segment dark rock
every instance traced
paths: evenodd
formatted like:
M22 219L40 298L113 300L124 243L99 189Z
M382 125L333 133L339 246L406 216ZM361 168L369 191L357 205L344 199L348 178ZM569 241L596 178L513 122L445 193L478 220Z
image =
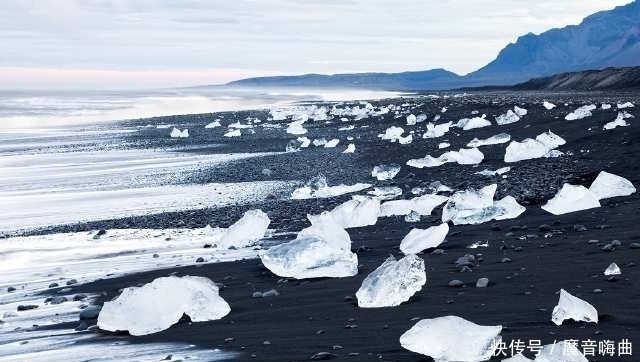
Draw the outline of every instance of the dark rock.
M583 232L588 230L584 225L580 224L577 224L573 225L573 230L577 232Z
M16 288L11 286L7 288L7 292L13 292L17 289Z
M279 296L280 294L277 290L273 289L267 291L262 293L262 296L265 297L270 297Z
M81 301L87 298L88 297L84 294L77 294L73 297L73 301Z
M447 284L451 287L456 287L456 288L464 286L464 282L463 282L459 280L452 280Z
M66 297L62 296L56 296L54 297L50 297L45 299L45 303L53 304L54 305L61 304L68 301L68 300Z
M102 229L100 229L93 237L93 239L98 239L102 236L106 234L106 230Z
M66 284L66 285L70 286L68 285L73 285L78 283L79 282L75 279L71 279L67 281Z
M505 257L501 259L501 263L508 263L512 261L510 258L506 257Z
M487 278L479 278L476 283L476 287L479 288L485 288L487 287L489 283L489 279Z
M79 319L82 320L88 320L97 319L99 314L102 307L94 305L91 305L82 310L79 314Z
M38 305L18 305L17 307L17 311L25 311L34 309L38 308Z
M608 244L604 245L601 249L601 250L606 252L610 252L614 250L614 248L612 244Z
M47 287L52 288L60 287L59 286L59 284L57 283L52 283Z
M629 244L629 247L632 249L640 249L640 243L633 243Z
M198 263L202 263L206 260L202 257L198 257L195 262Z
M538 227L538 229L539 231L544 232L552 231L552 227L550 225L546 224L543 224Z

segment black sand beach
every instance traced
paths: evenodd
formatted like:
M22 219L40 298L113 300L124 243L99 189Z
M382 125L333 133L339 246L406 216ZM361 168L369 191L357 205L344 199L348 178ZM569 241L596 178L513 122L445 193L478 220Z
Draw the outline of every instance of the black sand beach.
M637 309L640 296L640 242L639 195L603 200L601 208L555 216L539 208L566 182L588 186L602 169L623 177L640 186L640 131L637 118L630 118L630 126L603 132L602 126L616 118L615 103L630 101L640 105L640 95L632 93L478 93L456 98L406 98L370 102L375 106L386 104L420 103L412 112L428 114L428 121L445 106L449 108L440 121L456 121L476 110L491 119L517 104L530 112L517 123L463 131L455 128L442 138L424 139L416 136L411 144L403 145L381 140L376 136L392 125L423 131L426 122L406 127L404 117L394 118L392 114L344 123L357 125L353 131L339 131L340 119L305 123L310 138L340 138L337 148L312 147L296 152L237 161L183 176L194 183L255 181L260 180L298 180L301 184L321 173L331 185L361 182L401 187L407 199L413 187L426 187L436 180L457 190L498 183L497 197L512 195L528 210L517 219L453 227L440 251L420 253L427 267L427 285L408 302L394 308L358 309L354 295L364 278L390 255L400 256L399 242L411 228L425 228L439 222L441 207L417 223L406 223L402 217L381 218L376 225L348 230L360 264L358 275L353 278L297 280L280 278L263 267L259 259L173 268L101 280L71 287L73 293L104 293L103 302L117 295L120 289L172 274L205 276L225 286L220 293L230 304L233 311L220 321L204 323L183 322L163 332L140 338L94 330L85 331L131 342L177 341L240 353L239 361L306 361L319 352L329 352L334 360L363 361L424 361L430 359L403 349L397 338L420 319L454 314L482 325L503 325L502 340L541 340L543 344L570 339L640 343L640 314ZM276 232L295 232L309 225L305 214L330 209L351 197L347 195L329 199L287 200L288 195L275 195L252 205L183 211L53 227L29 233L33 234L118 228L225 227L237 220L245 210L260 208L268 214ZM179 149L196 153L282 152L293 136L280 129L255 128L255 133L236 138L224 138L222 128L212 132L203 126L219 117L223 126L252 117L266 119L268 112L258 111L203 115L167 117L125 122L125 126L167 123L190 130L189 139L170 139L166 129L146 128L121 140L126 147ZM473 137L485 138L505 131L516 141L550 130L568 141L561 149L566 156L514 162L507 178L474 175L478 171L503 167L505 144L481 147L486 159L477 167L452 164L418 170L404 165L408 159L444 153L437 146L446 139L452 151L465 146ZM566 322L560 327L550 321L561 288L595 305L601 318L598 324ZM391 181L378 182L370 176L373 165L395 163L402 165L400 173ZM614 103L613 110L596 109L591 117L568 122L563 117L581 105ZM477 257L471 272L459 272L453 262L467 253ZM619 265L624 273L610 281L602 272L612 261ZM589 361L635 361L634 356L594 356ZM252 299L252 292L277 289L279 296ZM347 143L345 136L354 136L355 154L341 154ZM477 278L490 278L488 288L475 288ZM621 245L604 252L602 247L618 239ZM550 111L542 107L543 99L559 105ZM466 248L476 241L488 241L488 247ZM449 287L448 282L457 279L465 283L463 287ZM627 110L638 117L634 108Z

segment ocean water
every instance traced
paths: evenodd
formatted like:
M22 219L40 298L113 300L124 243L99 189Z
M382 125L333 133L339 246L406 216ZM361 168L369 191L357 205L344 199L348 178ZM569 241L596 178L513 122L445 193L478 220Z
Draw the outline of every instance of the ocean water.
M206 113L220 111L266 108L306 101L334 101L391 97L398 94L387 92L349 91L260 90L205 88L178 90L161 90L145 92L0 92L0 216L0 234L57 225L187 209L222 206L232 203L249 203L293 186L293 182L257 182L230 184L191 185L182 183L182 176L199 169L239 159L264 156L266 154L225 154L207 155L152 149L128 149L121 141L122 136L139 131L134 127L128 128L114 121L168 115Z

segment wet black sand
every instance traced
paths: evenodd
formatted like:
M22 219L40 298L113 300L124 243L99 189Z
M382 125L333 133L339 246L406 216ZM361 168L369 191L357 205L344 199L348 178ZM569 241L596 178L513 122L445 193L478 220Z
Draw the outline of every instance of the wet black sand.
M601 169L625 177L640 186L639 135L638 119L630 119L631 126L602 132L602 125L615 119L615 110L596 110L591 118L565 122L564 115L584 104L630 100L639 105L640 96L631 94L509 94L499 93L435 100L390 100L371 103L424 103L413 114L424 112L431 118L443 106L450 107L440 122L469 117L472 109L488 115L490 119L516 104L530 111L519 123L464 131L454 129L442 138L426 140L417 137L409 146L378 140L377 135L393 124L407 129L424 129L425 123L406 127L404 116L395 120L392 115L346 123L371 126L338 133L341 123L308 122L309 137L341 138L341 143L334 149L310 148L301 152L239 161L189 175L192 183L268 180L306 180L322 172L331 184L364 182L401 187L408 198L412 187L425 186L436 180L456 189L498 183L498 196L511 195L528 208L518 219L468 226L453 226L440 254L423 253L427 268L427 285L408 302L394 308L359 309L353 297L363 278L390 254L399 255L398 243L412 227L426 228L439 220L439 209L415 225L400 218L380 219L376 226L348 230L361 265L357 277L340 279L283 280L262 267L259 260L182 267L139 274L75 286L74 292L105 292L107 298L117 295L119 289L173 273L181 275L203 275L226 285L220 294L231 304L232 313L220 321L191 324L184 322L166 331L146 337L117 336L133 342L178 341L243 353L238 360L281 361L305 361L317 352L335 353L335 360L364 361L421 361L429 359L401 348L397 338L420 319L453 314L484 325L503 324L503 339L540 340L545 344L566 339L629 341L640 344L640 315L637 308L640 297L640 249L632 249L632 243L640 243L639 194L602 201L602 208L555 216L540 209L540 205L555 194L564 181L588 186ZM448 164L437 168L417 169L404 166L393 182L374 182L369 173L375 164L395 162L402 165L411 158L442 154L436 144L447 140L456 151L474 137L485 138L504 131L519 141L550 129L568 142L559 149L573 155L514 163L507 179L472 175L477 171L506 166L502 160L506 144L481 147L486 159L477 167ZM228 226L249 208L262 208L272 218L272 227L280 231L296 231L306 226L305 213L316 213L345 201L348 196L322 200L293 201L280 194L256 204L151 215L51 228L40 232L87 230L120 227ZM167 130L147 129L122 141L129 146L173 148L187 144L194 148L185 152L237 152L282 151L292 136L281 130L263 130L258 126L256 134L230 139L221 138L224 129L205 130L203 126L220 115L201 115L137 121L141 124L165 122L189 128L191 138L180 140L169 139ZM558 328L550 320L561 287L594 305L599 310L600 324L566 322ZM459 273L453 262L466 253L473 253L481 260L470 273ZM251 115L266 118L263 112L224 113L223 126ZM601 273L614 260L624 273L611 282ZM347 144L346 135L355 136L356 154L340 154ZM279 297L251 298L253 291L279 290ZM634 361L635 357L595 357L591 361ZM475 281L482 276L491 279L488 289L475 288ZM623 244L608 253L600 248L615 239ZM489 242L489 248L466 249L469 244L480 240ZM548 112L541 105L543 97L559 106ZM466 287L452 288L447 285L451 279L462 279ZM273 171L269 177L261 173L265 167ZM507 256L512 262L501 262Z

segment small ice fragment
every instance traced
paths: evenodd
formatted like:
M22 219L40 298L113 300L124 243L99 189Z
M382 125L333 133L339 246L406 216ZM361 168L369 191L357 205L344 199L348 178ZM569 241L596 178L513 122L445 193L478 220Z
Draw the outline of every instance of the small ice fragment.
M389 180L393 179L399 172L402 166L395 164L390 164L386 165L382 164L374 167L371 173L372 177L374 177L380 181Z
M468 130L490 126L491 126L491 122L483 117L475 117L471 118L465 118L461 119L457 122L456 127L461 128L466 131L467 130Z
M404 128L392 126L387 129L386 130L384 134L378 136L383 140L389 140L393 142L397 141L401 137L404 132Z
M450 147L450 143L446 142L442 142L438 144L438 148L441 149L447 148Z
M217 119L212 122L206 125L205 128L206 129L214 128L219 127L221 127L221 124L219 119Z
M354 125L351 125L347 126L338 128L338 131L347 131L352 130L356 127Z
M339 205L329 212L325 212L319 215L306 215L312 224L316 223L319 218L323 218L328 216L329 214L343 229L367 226L376 224L380 211L380 199L358 196Z
M324 144L324 148L333 148L337 146L339 142L339 139L333 139Z
M127 331L134 336L146 335L162 331L177 323L184 314L188 315L192 322L200 322L220 319L230 312L230 308L228 304L219 294L218 286L208 278L192 276L181 277L171 276L158 278L142 287L128 287L113 301L105 302L99 314L97 323L99 328L108 331Z
M548 110L550 110L556 107L556 105L547 101L544 101L543 103L543 107Z
M417 123L417 119L415 115L413 114L411 114L406 117L406 124L409 125L415 125Z
M511 110L508 110L505 114L499 115L499 116L495 118L497 124L500 125L504 125L513 123L517 122L521 119L520 118L516 113Z
M611 104L608 104L604 103L601 105L601 109L604 110L612 109L610 108L612 107Z
M307 133L307 129L303 127L304 120L299 120L301 121L294 121L290 123L286 130L286 134L287 133L295 135L300 135L305 134Z
M345 185L343 184L335 186L328 186L324 177L319 177L311 180L308 184L303 187L298 188L294 190L291 196L292 199L328 198L329 197L333 197L349 193L357 192L371 187L371 184L359 183L352 185Z
M626 196L630 195L636 192L636 189L630 181L625 178L603 171L601 171L591 185L589 189L599 200L613 197Z
M371 308L390 307L397 306L408 300L417 292L421 290L426 281L426 277L424 261L416 255L410 254L397 261L392 255L384 261L385 262L372 272L363 280L362 284L356 293L358 306L362 308Z
M409 136L403 137L399 137L398 139L398 143L402 145L408 144L412 143L413 139L413 138L412 134L407 135Z
M410 159L405 163L409 166L419 168L432 167L436 167L449 162L455 162L461 165L477 164L481 163L484 158L484 154L476 148L466 149L462 148L457 151L448 151L437 158L427 155L423 158L419 159Z
M606 123L603 127L603 130L609 130L614 129L617 127L622 127L629 126L625 119L625 115L623 112L619 112L616 119L614 121Z
M488 169L482 170L484 171L475 172L475 174L485 176L492 176L501 175L509 171L510 171L510 167L502 167L504 168L500 168L494 171Z
M227 130L229 131L224 134L224 137L240 137L241 135L241 130L239 129L234 129L232 130Z
M613 262L605 269L604 274L606 276L620 275L622 274L621 270L618 265L614 262Z
M516 106L514 106L514 111L517 115L521 117L527 115L528 111L526 109Z
M405 254L415 254L429 248L434 248L440 245L444 240L449 231L449 227L447 223L443 223L440 225L430 227L426 229L420 229L414 228L404 237L400 244L400 250Z
M545 145L549 150L554 149L567 143L565 140L559 136L548 130L549 131L539 134L535 139Z
M318 139L314 139L312 143L315 147L317 147L324 146L327 142L328 141L324 138L320 138Z
M381 205L380 214L381 217L388 216L406 215L414 211L422 215L430 215L434 208L440 205L448 200L449 197L431 194L427 194L422 196L413 198L409 200L394 200L385 202Z
M525 209L523 206L519 205L513 197L509 196L494 202L493 198L497 188L496 183L477 190L470 189L465 191L459 191L453 194L443 208L442 217L443 222L452 221L455 225L466 224L480 224L495 219L495 220L510 219L518 217Z
M629 108L633 108L634 106L634 104L630 102L626 102L621 104L619 103L617 104L617 108L620 109Z
M580 185L573 185L565 183L557 194L544 205L543 204L542 209L555 215L559 215L588 209L600 207L600 204L597 196L588 189Z
M449 122L445 123L436 125L433 123L428 123L427 126L427 131L423 134L423 138L437 138L442 136L448 132L450 127L452 124L452 122Z
M351 241L348 233L330 217L317 218L314 224L298 233L297 238L287 243L279 244L259 253L263 265L275 274L282 277L290 277L298 279L329 277L348 277L356 275L358 271L358 262L357 255L351 252Z
M591 322L598 323L598 312L592 305L585 301L570 294L561 288L560 293L559 301L552 313L552 322L557 325L561 325L564 320L571 319L578 321Z
M501 133L482 140L477 138L472 139L467 145L468 148L477 147L489 145L501 144L511 141L511 136L505 133Z
M488 360L493 356L495 348L499 345L502 340L500 334L503 326L481 326L456 316L445 316L429 319L422 319L400 337L400 342L403 348L428 356L439 362L475 362Z
M244 213L242 217L227 229L217 244L221 248L227 249L231 247L240 248L250 246L264 237L270 223L268 215L258 208Z
M306 148L310 145L311 141L310 139L305 136L301 137L299 137L298 136L297 141L300 142L300 147L302 148Z
M170 137L175 138L185 138L189 137L189 134L188 129L183 129L185 130L181 131L177 128L174 127L170 133Z
M354 153L356 149L355 144L351 143L347 146L347 148L341 153Z
M597 108L596 106L592 104L593 105L586 105L578 108L574 111L570 113L565 116L565 120L576 120L592 116L592 112L591 111L595 110Z

